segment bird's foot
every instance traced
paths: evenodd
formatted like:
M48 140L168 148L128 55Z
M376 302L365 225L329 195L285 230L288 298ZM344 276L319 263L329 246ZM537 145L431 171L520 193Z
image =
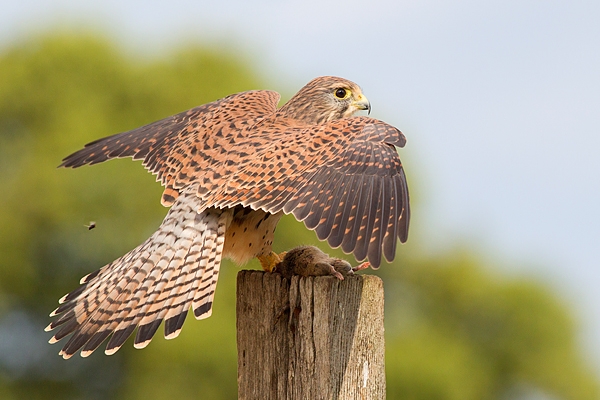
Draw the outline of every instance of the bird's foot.
M357 266L352 268L352 271L355 272L366 269L370 267L371 267L371 265L369 261L365 261Z
M276 265L274 272L278 272L288 278L294 275L307 276L325 276L330 275L342 280L348 275L353 275L356 271L364 269L370 266L369 262L365 262L354 268L346 261L341 259L331 257L316 247L312 246L299 246L287 252L280 263Z
M258 259L264 271L269 272L273 272L276 266L281 263L283 259L287 252L283 252L279 254L272 251L266 255L261 255L257 256Z

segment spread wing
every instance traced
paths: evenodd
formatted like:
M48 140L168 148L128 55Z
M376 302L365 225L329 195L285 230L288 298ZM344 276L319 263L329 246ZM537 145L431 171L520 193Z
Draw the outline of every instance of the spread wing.
M274 213L281 211L292 214L310 229L314 229L320 239L355 255L358 260L368 259L374 267L380 266L382 253L389 262L394 258L397 241L406 242L410 216L407 182L396 148L404 146L406 139L399 130L381 121L365 117L347 118L319 125L300 127L296 121L274 116L279 95L270 91L253 91L233 95L136 129L92 142L79 151L65 158L60 166L71 167L93 164L117 157L130 157L143 160L143 165L157 177L165 187L161 203L171 206L183 188L197 183L203 209L211 207L233 207L240 204Z
M250 132L247 128L275 111L280 97L276 91L249 91L232 95L141 127L133 130L114 135L88 143L84 148L66 157L60 167L77 167L99 163L114 158L131 157L135 160L142 159L145 167L157 177L165 187L162 203L167 206L171 206L179 194L179 190L187 186L198 177L186 175L190 168L208 171L215 162L222 161L229 148L235 147L235 142L243 140L243 135ZM203 178L210 180L210 175Z
M322 125L309 127L293 127L280 123L257 127L253 141L245 147L252 150L254 155L243 162L223 171L221 179L203 184L199 192L205 204L218 207L229 207L239 204L274 213L282 210L293 215L310 229L314 229L321 240L327 239L332 248L341 246L345 252L354 254L359 261L368 258L374 268L380 265L382 253L388 261L393 260L398 237L402 243L407 239L410 215L408 187L402 165L396 149L405 145L406 139L399 130L381 121L365 117L356 117L339 120Z

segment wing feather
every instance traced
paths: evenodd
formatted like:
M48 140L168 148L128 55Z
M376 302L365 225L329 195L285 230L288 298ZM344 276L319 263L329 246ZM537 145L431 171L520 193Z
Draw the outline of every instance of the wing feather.
M362 218L367 201L371 200L372 179L362 175L358 177L361 181L357 182L356 196L353 207L349 216L349 220L347 225L344 239L342 243L342 250L347 253L351 253L355 248Z
M408 191L402 166L395 147L404 146L406 140L399 130L378 120L365 117L354 117L314 126L300 127L280 121L270 124L265 122L254 127L253 156L249 156L235 168L220 171L218 179L207 183L212 188L205 188L200 195L207 206L234 207L239 204L274 213L281 211L292 214L310 229L314 229L320 239L327 239L330 245L352 252L360 261L369 255L370 262L376 267L380 264L387 231L396 232L401 241L405 241L408 227ZM395 245L387 244L385 253L386 259L392 260Z
M383 247L384 257L389 261L393 260L395 255L397 240L398 224L395 222L398 221L398 209L401 205L399 202L399 198L396 183L396 179L392 179L384 181L390 186L389 190L391 195L390 204L390 214L387 221L385 223L385 234L383 240Z
M271 91L251 91L235 94L152 123L133 130L114 135L88 143L84 148L64 158L59 167L78 167L103 162L112 158L129 157L143 160L143 164L166 188L162 203L167 206L172 205L181 189L198 182L207 175L210 182L212 173L225 161L236 157L235 152L228 152L232 144L244 142L253 125L275 112L279 97L278 93ZM182 170L190 170L188 174L180 175Z
M344 179L344 175L338 173L336 179L334 189L330 200L326 206L323 213L322 218L315 230L318 238L321 240L327 239L331 233L334 223L335 218L338 212L339 205L341 198L344 193L346 183Z
M404 146L406 140L399 130L380 121L365 117L356 117L336 121L320 126L291 131L287 137L280 139L277 132L272 133L268 157L277 158L276 148L284 152L287 148L278 144L278 140L289 140L289 146L299 145L295 135L304 137L303 146L314 151L298 151L289 157L303 157L292 161L296 168L291 175L288 167L283 174L276 163L263 163L266 150L259 148L256 156L261 162L252 161L247 165L241 165L237 173L230 174L227 179L244 182L238 186L253 188L244 192L239 191L233 196L224 191L215 196L220 206L234 206L236 202L256 208L262 208L272 213L282 210L286 213L291 213L309 228L315 230L319 239L326 239L333 248L341 245L344 252L353 252L359 261L367 257L373 266L379 266L383 254L388 261L393 260L396 243L390 236L406 241L409 216L408 191L402 165L395 148ZM282 152L280 165L288 165L287 159ZM206 198L209 204L214 200L210 196ZM299 178L309 175L309 179L303 180Z
M392 260L395 247L391 238L397 236L401 242L406 242L410 215L406 179L396 148L405 146L406 139L399 130L381 121L366 117L353 117L311 126L302 125L275 112L279 95L268 90L237 94L134 130L93 142L64 160L61 166L74 167L103 161L115 157L131 157L144 160L144 166L157 175L165 187L162 201L164 205L172 205L182 189L192 184L197 185L203 208L230 208L241 205L274 213L281 211L292 213L310 229L315 229L319 238L326 238L331 245L354 253L359 260L368 255L372 265L379 266L382 251L388 260ZM363 190L370 190L375 199L368 199Z

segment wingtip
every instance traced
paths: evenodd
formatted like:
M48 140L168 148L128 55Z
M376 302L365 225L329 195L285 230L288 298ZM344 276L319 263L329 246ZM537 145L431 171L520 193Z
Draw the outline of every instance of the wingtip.
M408 236L408 228L406 228L400 232L399 239L401 243L401 244L405 244L407 242Z
M377 270L382 266L380 265L374 265L371 263L369 263L371 268L371 269L376 270Z

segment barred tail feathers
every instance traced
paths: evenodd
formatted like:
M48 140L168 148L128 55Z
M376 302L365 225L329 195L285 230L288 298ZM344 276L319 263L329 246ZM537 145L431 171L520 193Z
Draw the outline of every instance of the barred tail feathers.
M149 239L125 255L81 280L82 286L62 298L61 304L50 316L58 316L45 330L60 328L50 340L53 344L68 335L72 335L59 354L68 359L80 349L83 357L89 356L105 339L111 336L104 353L111 354L116 352L137 327L137 332L134 344L135 348L143 348L149 343L162 321L165 320L165 337L171 339L179 334L191 305L197 318L204 318L210 315L220 264L226 228L231 220L231 210L208 209L198 213L200 202L194 191L180 195L159 228Z

